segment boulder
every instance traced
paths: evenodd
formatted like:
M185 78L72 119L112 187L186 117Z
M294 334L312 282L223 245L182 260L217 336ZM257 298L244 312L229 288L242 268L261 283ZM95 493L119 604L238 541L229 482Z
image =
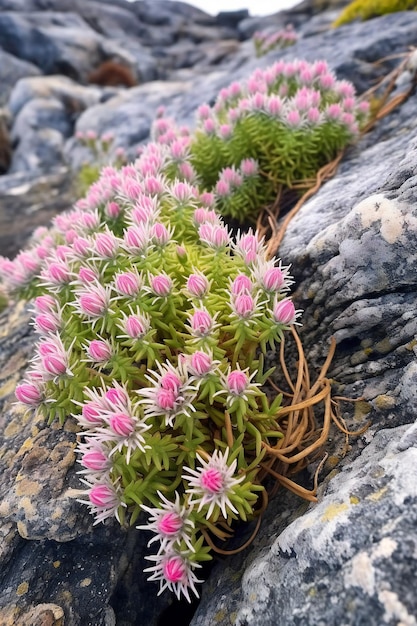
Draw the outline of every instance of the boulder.
M31 76L39 76L41 73L39 69L35 65L19 59L3 50L0 50L0 81L1 85L0 98L0 106L6 105L13 88L19 79Z

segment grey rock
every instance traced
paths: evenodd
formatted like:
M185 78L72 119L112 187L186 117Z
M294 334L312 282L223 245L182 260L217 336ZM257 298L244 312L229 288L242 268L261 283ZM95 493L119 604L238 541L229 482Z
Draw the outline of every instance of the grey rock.
M14 86L19 79L30 76L39 76L41 73L39 69L34 65L25 61L23 61L4 51L5 50L0 50L0 81L1 85L0 98L0 106L7 104L9 97Z
M44 226L58 213L71 207L75 199L73 176L67 168L62 168L41 176L33 174L29 175L25 173L8 174L0 177L0 255L14 257L19 250L26 246L34 230L39 226Z
M17 116L21 110L30 100L38 98L52 98L59 101L66 106L68 113L74 115L97 103L101 100L103 93L101 88L94 86L82 86L62 75L54 75L56 76L26 77L19 80L11 93L8 105L9 110L13 116Z
M111 132L115 138L112 150L122 147L127 148L135 147L149 137L150 127L155 117L157 107L169 103L175 103L191 87L190 83L184 82L170 82L154 81L132 89L102 104L91 107L78 119L76 126L76 132L95 131L99 136L106 132ZM85 150L79 146L78 142L70 140L67 146L67 155L72 167L78 169L85 160L86 156ZM130 120L134 120L134 124L130 124Z

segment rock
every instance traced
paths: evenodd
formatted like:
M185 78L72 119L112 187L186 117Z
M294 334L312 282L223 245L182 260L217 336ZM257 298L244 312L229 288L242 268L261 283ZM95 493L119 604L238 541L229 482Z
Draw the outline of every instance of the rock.
M16 117L24 106L31 100L37 98L52 98L61 102L67 109L69 114L74 116L80 113L87 108L101 101L103 91L97 87L93 86L84 87L64 76L56 75L54 76L31 77L23 78L18 81L11 94L8 104L11 114Z
M39 226L44 226L58 213L71 207L76 198L75 191L73 187L73 177L68 168L62 168L41 176L34 174L30 175L23 173L10 174L0 177L0 247L1 255L14 257L20 249L26 246L33 231Z
M76 132L84 132L93 130L99 136L106 132L113 133L115 140L111 150L115 151L117 147L134 148L149 137L150 126L155 117L157 107L166 104L175 102L190 88L190 84L186 82L169 82L155 81L132 89L102 104L91 107L79 119L76 126ZM77 142L70 140L67 147L67 154L72 167L77 169L86 159L86 152ZM135 120L134 125L130 124L128 120Z
M101 61L100 47L101 39L77 14L46 12L38 13L18 14L11 12L3 12L0 16L0 44L6 51L34 64L47 74L53 74L60 73L79 80L83 80L94 65Z
M0 106L4 106L8 101L11 91L18 80L30 76L37 76L41 74L40 70L34 65L25 61L23 61L4 51L5 50L0 50L0 80L2 87L0 94Z

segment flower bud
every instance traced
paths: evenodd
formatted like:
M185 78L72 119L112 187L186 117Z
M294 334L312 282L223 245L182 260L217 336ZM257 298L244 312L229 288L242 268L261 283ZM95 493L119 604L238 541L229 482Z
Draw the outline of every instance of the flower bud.
M43 397L39 387L33 384L24 382L16 387L15 391L15 395L18 401L29 406L35 407L39 405L42 401Z
M92 340L87 348L87 352L90 358L98 363L102 363L106 362L110 359L112 355L112 351L110 345L106 341L98 340Z
M296 315L295 308L293 302L289 299L286 298L276 303L275 307L274 305L273 316L276 322L280 324L289 325L294 323L296 319Z

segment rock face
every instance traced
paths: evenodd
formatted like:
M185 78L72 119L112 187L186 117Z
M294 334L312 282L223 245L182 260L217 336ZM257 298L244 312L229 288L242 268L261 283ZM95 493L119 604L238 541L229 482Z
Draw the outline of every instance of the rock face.
M391 111L346 152L335 176L323 185L290 222L278 254L289 265L296 284L295 303L304 310L300 334L312 372L319 372L333 335L338 345L329 374L337 395L361 400L341 403L341 416L352 431L370 422L365 433L347 439L335 427L322 452L330 454L321 470L318 503L309 504L282 489L272 498L254 542L241 553L217 560L207 574L200 603L188 608L165 594L157 598L155 589L142 575L145 538L134 529L121 529L117 522L96 526L77 499L82 488L74 465L75 429L70 419L64 427L49 427L14 405L13 389L23 375L34 344L28 308L15 302L0 316L0 624L82 626L179 624L237 626L417 625L417 603L413 585L417 572L417 440L415 399L417 392L416 338L417 212L417 119L413 96ZM393 56L407 52L417 33L417 12L398 13L334 30L327 28L341 3L308 3L265 19L220 15L217 19L178 2L101 2L48 2L48 11L43 11L40 0L13 2L0 0L0 44L26 74L13 86L5 81L14 149L11 171L0 178L0 252L13 257L34 228L76 200L68 164L77 169L86 157L74 137L75 130L114 131L115 145L132 151L149 137L149 126L160 104L179 122L193 123L194 110L200 103L212 102L220 88L279 58L326 59L341 78L351 80L362 93L399 63ZM140 73L144 57L153 79L130 89L88 85L82 76L111 49L119 60ZM278 29L291 21L301 36L296 46L255 60L248 32L261 24L276 23ZM241 526L230 549L244 543L253 528ZM298 479L310 487L317 462ZM413 75L412 69L397 82L399 91ZM65 27L80 26L74 41ZM54 75L44 77L46 57ZM220 58L214 54L222 46L226 54ZM21 37L20 47L11 39Z

